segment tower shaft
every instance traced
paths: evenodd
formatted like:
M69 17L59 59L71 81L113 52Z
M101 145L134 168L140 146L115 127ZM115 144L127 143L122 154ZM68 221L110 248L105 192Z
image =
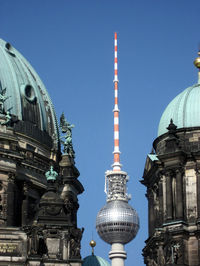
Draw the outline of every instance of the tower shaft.
M124 266L124 261L127 257L126 251L124 249L124 245L120 243L113 243L111 247L111 251L109 253L109 259L110 257L112 264L110 265L115 266Z

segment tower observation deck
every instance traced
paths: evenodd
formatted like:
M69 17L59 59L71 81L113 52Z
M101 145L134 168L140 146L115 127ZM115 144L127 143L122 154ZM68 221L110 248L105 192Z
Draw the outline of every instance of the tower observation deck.
M136 211L128 204L130 197L127 193L127 183L129 178L126 172L121 170L122 165L120 163L119 136L119 119L118 96L118 68L117 45L117 33L115 33L114 44L114 91L115 99L113 112L114 112L114 162L112 166L113 169L106 171L105 182L105 192L107 196L107 202L105 206L100 210L97 216L96 223L96 228L99 235L104 241L112 245L111 250L109 253L109 257L112 262L112 266L124 266L124 260L126 259L127 255L124 249L124 245L131 241L136 235L138 231L139 227L139 218Z

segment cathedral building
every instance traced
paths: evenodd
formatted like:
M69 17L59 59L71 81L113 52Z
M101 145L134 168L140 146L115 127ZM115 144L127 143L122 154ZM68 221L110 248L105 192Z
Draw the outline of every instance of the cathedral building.
M67 122L63 113L60 120L60 126L63 137L60 137L59 128L52 103L44 85L35 71L26 59L10 44L0 39L0 265L13 265L17 266L28 265L67 265L78 266L82 265L80 246L83 230L77 227L77 211L79 207L77 196L84 191L82 184L78 181L79 173L74 162L75 154L72 143L72 131L73 125ZM64 149L61 153L61 143Z
M192 86L186 89L173 99L167 107L161 117L158 130L158 136L153 143L153 148L151 153L147 155L142 184L146 185L147 191L146 196L148 200L148 212L149 236L146 242L145 248L143 249L144 261L147 266L158 265L156 266L173 265L196 266L200 265L200 76L199 74L198 82ZM200 70L200 56L194 62L195 66Z

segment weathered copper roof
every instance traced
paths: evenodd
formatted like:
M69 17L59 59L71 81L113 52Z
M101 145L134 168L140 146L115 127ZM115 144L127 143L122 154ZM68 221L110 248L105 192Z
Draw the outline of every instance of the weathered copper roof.
M177 129L193 127L200 127L200 84L198 83L186 89L174 98L169 104L166 108L161 117L158 129L158 136L162 135L168 131L167 128L172 118L173 122L177 127Z
M91 256L87 256L86 259L85 257L82 265L85 266L110 266L110 264L104 259L98 256L93 255L89 255Z
M53 105L46 89L40 78L36 72L26 59L13 47L8 43L1 39L0 40L0 93L6 88L6 96L8 97L4 103L4 109L12 114L17 116L19 120L23 121L27 121L27 123L30 123L36 127L41 131L47 132L49 136L53 137L54 141L54 146L58 146L58 129L56 117Z

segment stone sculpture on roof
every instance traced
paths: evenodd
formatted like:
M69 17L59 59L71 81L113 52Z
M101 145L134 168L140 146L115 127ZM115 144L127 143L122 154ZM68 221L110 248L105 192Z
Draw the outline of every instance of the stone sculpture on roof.
M61 137L61 143L63 144L64 148L63 150L64 154L68 155L73 158L75 157L75 153L73 148L72 139L72 128L74 128L74 125L69 123L66 119L64 115L64 113L63 112L60 118L60 126L62 133L67 134ZM62 140L64 137L64 141Z

